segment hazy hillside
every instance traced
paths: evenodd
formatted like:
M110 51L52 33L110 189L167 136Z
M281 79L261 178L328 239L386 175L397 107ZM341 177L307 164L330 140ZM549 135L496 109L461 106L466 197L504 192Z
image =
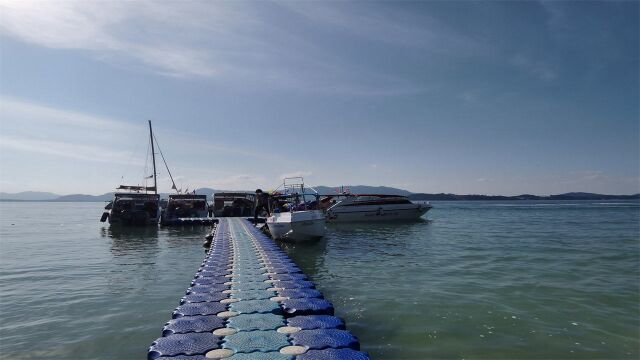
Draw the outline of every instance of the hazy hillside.
M52 200L58 202L98 202L109 201L113 199L113 193L107 193L101 195L93 196L95 195L74 194L62 196Z
M58 198L60 195L48 192L44 192L26 191L27 192L12 193L8 193L0 192L0 200L7 200L28 201L51 200Z
M512 196L484 195L469 194L469 195L446 194L442 193L437 194L417 193L412 194L408 197L412 200L431 201L452 201L459 200L463 201L484 200L625 200L640 199L640 194L628 195L607 195L591 193L579 193L569 193L545 196L540 196L527 194Z

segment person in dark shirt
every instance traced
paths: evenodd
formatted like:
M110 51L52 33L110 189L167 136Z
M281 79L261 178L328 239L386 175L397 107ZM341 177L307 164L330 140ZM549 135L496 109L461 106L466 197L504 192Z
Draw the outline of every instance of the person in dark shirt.
M262 210L265 210L270 217L269 206L268 207L269 202L269 195L265 193L260 189L257 189L255 193L256 193L256 206L254 214L254 223L257 223L257 219Z

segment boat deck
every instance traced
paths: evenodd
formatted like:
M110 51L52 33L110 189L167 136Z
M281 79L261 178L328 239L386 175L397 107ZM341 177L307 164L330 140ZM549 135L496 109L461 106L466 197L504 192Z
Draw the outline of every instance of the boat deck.
M244 218L222 218L217 225L210 249L186 294L163 329L162 337L153 342L148 353L148 359L216 359L227 358L231 360L263 359L276 360L345 359L364 360L370 358L364 353L359 351L359 340L346 330L344 322L334 315L334 306L325 299L291 259L269 238L258 230Z

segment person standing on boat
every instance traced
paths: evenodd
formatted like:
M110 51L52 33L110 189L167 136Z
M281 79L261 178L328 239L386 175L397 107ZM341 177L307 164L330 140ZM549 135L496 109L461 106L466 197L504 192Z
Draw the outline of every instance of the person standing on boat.
M270 217L269 206L268 207L269 202L269 196L268 194L263 192L260 188L255 191L256 195L256 205L254 213L254 223L257 223L257 221L259 214L263 211L261 210L265 210Z

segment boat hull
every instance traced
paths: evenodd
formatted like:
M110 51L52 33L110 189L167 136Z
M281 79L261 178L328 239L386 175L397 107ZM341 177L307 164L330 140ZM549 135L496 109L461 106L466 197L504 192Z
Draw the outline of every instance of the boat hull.
M273 238L279 240L299 242L305 242L317 240L323 237L326 232L326 221L322 212L315 210L303 211L291 213L285 213L275 214L267 219L266 223Z
M114 200L105 208L109 208L107 219L110 225L137 226L157 226L160 216L159 195L155 194L116 193ZM101 220L105 217L104 212Z
M333 223L362 222L381 222L404 221L414 221L422 217L432 207L428 205L419 205L415 204L411 206L396 207L374 206L359 206L351 208L343 207L333 208L327 211L327 223Z
M149 225L158 226L158 218L150 216L147 212L143 211L138 211L127 214L117 214L112 211L110 211L108 218L109 225L139 226L151 226Z

